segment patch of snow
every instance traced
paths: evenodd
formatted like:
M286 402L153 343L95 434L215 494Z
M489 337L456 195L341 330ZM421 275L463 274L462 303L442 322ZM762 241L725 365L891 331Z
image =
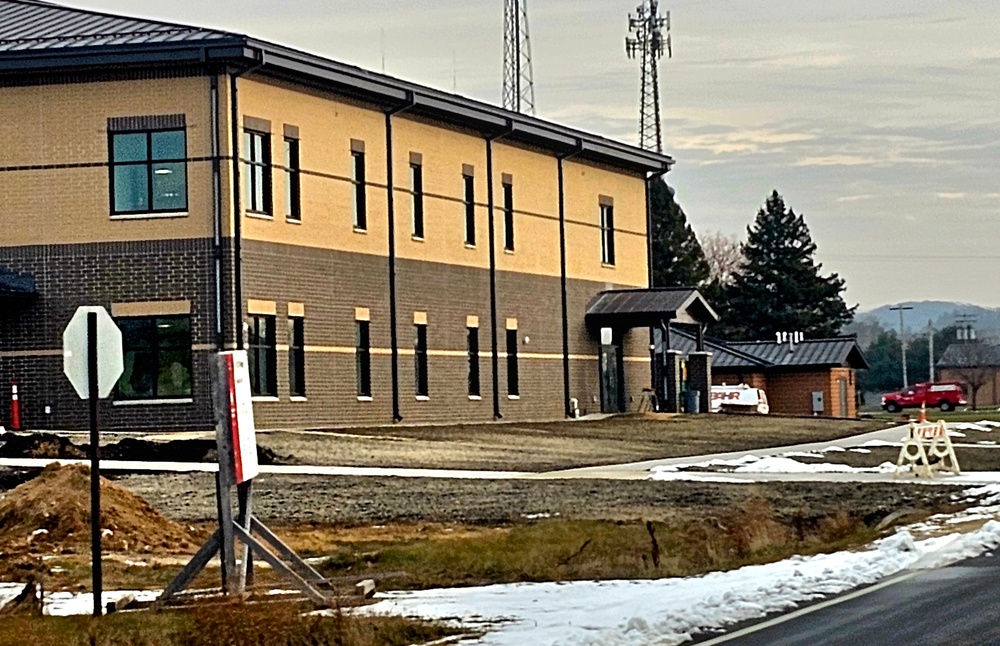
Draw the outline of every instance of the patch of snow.
M876 467L867 468L861 467L853 467L849 465L825 463L815 464L806 464L788 458L776 457L769 457L752 464L744 465L733 469L733 473L890 473L895 471L895 465L889 462L885 462Z
M488 631L477 643L486 646L581 644L595 646L638 646L644 644L678 645L691 640L694 635L789 609L803 603L871 583L910 567L936 567L977 555L1000 545L1000 523L990 521L978 532L961 536L917 540L904 529L862 551L789 558L783 561L697 577L622 581L516 584L376 594L379 602L362 610L367 613L408 615L437 619L461 619L466 625Z
M92 614L94 601L93 593L52 592L46 592L44 596L43 614L54 616L87 615ZM102 607L106 607L107 603L119 600L129 594L133 595L137 602L151 602L156 600L162 592L158 590L134 590L130 591L103 591L101 597Z
M995 441L984 440L982 441L977 441L976 444L981 445L996 445Z
M549 513L534 513L530 514L522 514L522 517L526 519L544 519L549 518L553 515Z
M979 423L960 422L962 423L950 424L949 427L961 430L968 430L984 432L992 432L992 427Z
M948 436L953 437L966 437L966 435L956 430L950 429L950 427L947 431Z
M855 447L848 450L852 452L863 454L870 454L872 450L865 448Z
M842 452L846 449L840 446L830 446L821 450L821 452Z
M822 453L814 452L792 451L791 451L780 454L784 457L795 458L795 457L816 458L821 458L823 457Z
M980 426L994 428L1000 427L1000 422L989 420L981 420L975 423Z
M859 445L861 447L898 447L901 445L901 441L899 442L892 442L876 439L872 439L874 440L869 440Z

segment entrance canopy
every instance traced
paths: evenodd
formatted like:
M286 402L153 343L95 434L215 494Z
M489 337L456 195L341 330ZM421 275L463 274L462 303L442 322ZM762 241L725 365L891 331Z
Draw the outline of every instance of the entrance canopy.
M28 275L10 272L0 269L0 303L5 303L33 300L37 295L34 278Z
M595 296L588 305L585 317L586 324L593 328L607 327L616 328L657 327L668 322L692 325L702 325L718 321L719 317L702 295L696 289L689 287L669 288L629 289L604 291Z

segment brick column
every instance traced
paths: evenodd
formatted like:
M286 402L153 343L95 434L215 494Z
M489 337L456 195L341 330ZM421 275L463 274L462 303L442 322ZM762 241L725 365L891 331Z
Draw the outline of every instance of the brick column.
M664 387L664 400L661 406L661 410L665 412L676 413L681 412L680 392L681 380L681 367L682 355L680 351L676 350L667 350L663 355L664 365L662 373L665 382Z
M688 356L688 389L700 391L700 412L705 413L710 412L712 375L712 352L691 352Z

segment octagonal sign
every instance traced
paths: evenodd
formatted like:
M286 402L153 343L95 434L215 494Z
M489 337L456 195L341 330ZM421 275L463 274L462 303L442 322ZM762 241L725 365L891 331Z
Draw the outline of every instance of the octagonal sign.
M123 372L123 356L122 333L105 308L98 306L86 306L78 308L63 333L64 372L81 399L89 399L88 346L88 313L96 313L97 339L98 397L102 399L108 397Z

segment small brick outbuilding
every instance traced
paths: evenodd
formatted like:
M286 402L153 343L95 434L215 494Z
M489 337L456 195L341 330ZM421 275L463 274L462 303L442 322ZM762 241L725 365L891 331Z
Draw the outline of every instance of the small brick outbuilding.
M712 353L712 380L714 385L742 383L765 390L772 413L798 415L813 415L813 393L822 392L823 408L819 415L826 417L857 417L857 385L856 372L869 367L854 337L837 337L825 339L807 339L795 343L770 341L729 342L713 339L705 339L705 350ZM696 348L696 338L682 331L671 330L671 347L686 354Z

